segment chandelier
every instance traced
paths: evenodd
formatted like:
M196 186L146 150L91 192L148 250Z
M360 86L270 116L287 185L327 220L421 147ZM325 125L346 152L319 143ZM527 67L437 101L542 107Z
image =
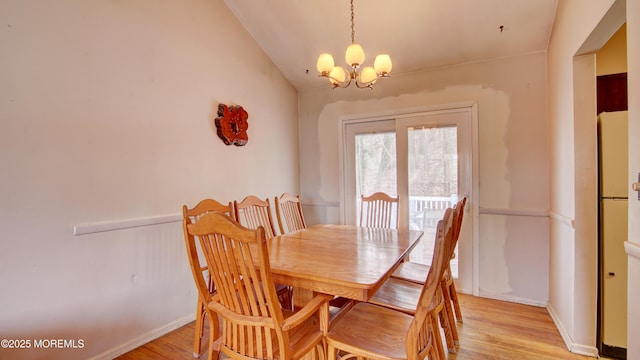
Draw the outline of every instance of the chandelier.
M373 84L380 78L389 77L389 73L392 68L391 60L388 54L381 54L376 56L373 67L367 66L359 70L365 59L364 51L360 45L355 42L354 11L353 0L350 0L351 6L351 44L346 51L345 59L350 68L347 72L342 66L335 66L334 60L331 54L324 53L319 56L317 62L317 69L322 77L327 77L335 89L337 87L346 88L353 82L359 88L373 88Z

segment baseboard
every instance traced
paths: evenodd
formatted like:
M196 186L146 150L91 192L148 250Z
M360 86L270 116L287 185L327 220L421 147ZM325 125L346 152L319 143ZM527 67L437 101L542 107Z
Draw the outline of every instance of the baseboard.
M584 345L580 344L573 344L571 348L570 349L571 352L576 354L581 355L597 358L599 358L599 352L597 348L593 346Z
M190 314L158 328L144 334L128 342L106 351L89 359L91 360L112 359L141 346L159 337L177 329L195 320L195 313Z
M460 293L468 295L474 296L473 292L469 289L459 287L458 285L457 279L455 283L457 293Z
M591 346L579 344L575 344L568 333L564 327L562 322L552 306L549 303L546 308L551 317L563 340L567 349L571 352L576 354L598 358L599 354L598 350L595 346Z
M478 295L481 297L504 301L534 306L539 307L546 307L548 302L542 301L523 298L509 295L499 294L487 292L481 290Z

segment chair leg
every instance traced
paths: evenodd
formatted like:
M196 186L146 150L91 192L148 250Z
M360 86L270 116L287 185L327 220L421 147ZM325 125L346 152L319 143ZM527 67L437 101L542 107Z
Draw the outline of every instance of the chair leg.
M204 328L206 312L204 310L204 305L198 300L196 312L196 317L194 337L193 354L193 358L199 358L201 354L201 342L204 331Z
M444 331L445 335L445 341L449 353L456 353L455 345L451 329L448 319L445 313L444 314L444 307L438 314L439 321Z
M288 293L289 303L289 307L291 311L295 311L294 305L293 294L293 288L292 286L288 286Z
M450 296L452 300L455 313L456 320L461 323L463 323L463 320L459 302L457 295L457 292L453 281L452 279L448 286Z
M443 329L445 334L445 338L447 347L449 353L456 353L454 338L453 337L452 327L446 314L445 301L443 290L445 280L442 280L439 287L437 288L438 296L437 296L439 303L436 309L436 314Z
M459 337L456 324L454 318L454 311L452 306L452 302L446 280L441 283L441 287L444 297L444 309L448 322L451 332L453 339L454 345L459 345Z
M440 359L446 359L445 353L444 350L444 346L440 332L438 322L437 315L433 314L430 318L431 323L433 329L434 341L434 346L438 355L439 360Z
M293 296L293 288L290 286L288 286L284 288L279 290L277 295L281 306L284 309L294 311Z

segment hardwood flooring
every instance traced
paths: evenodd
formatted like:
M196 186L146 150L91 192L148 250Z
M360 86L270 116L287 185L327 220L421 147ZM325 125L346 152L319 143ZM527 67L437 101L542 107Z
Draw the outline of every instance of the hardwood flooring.
M458 325L460 344L456 354L450 354L448 358L460 360L475 359L534 359L538 360L549 359L593 359L589 357L577 355L568 351L559 333L546 309L538 307L475 297L467 295L459 295L463 315L464 323Z
M552 360L565 359L593 359L571 353L566 348L546 309L542 308L459 294L464 321L464 324L457 323L460 336L460 343L456 354L448 354L448 360L462 360L501 359L510 360L521 359ZM119 357L118 360L143 359L193 359L192 354L194 324L193 322ZM208 346L206 333L203 342L201 359L205 359Z

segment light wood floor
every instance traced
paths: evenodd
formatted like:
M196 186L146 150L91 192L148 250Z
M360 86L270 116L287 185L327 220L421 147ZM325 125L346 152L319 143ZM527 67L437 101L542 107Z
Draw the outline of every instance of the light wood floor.
M550 360L567 359L594 359L571 353L567 350L546 309L542 308L476 297L459 294L464 320L464 324L457 324L460 335L460 344L456 354L449 354L448 359L457 360L503 359L507 360L522 359ZM194 324L193 322L119 357L120 360L137 359L193 359L192 354ZM205 333L202 359L206 359L207 343Z

